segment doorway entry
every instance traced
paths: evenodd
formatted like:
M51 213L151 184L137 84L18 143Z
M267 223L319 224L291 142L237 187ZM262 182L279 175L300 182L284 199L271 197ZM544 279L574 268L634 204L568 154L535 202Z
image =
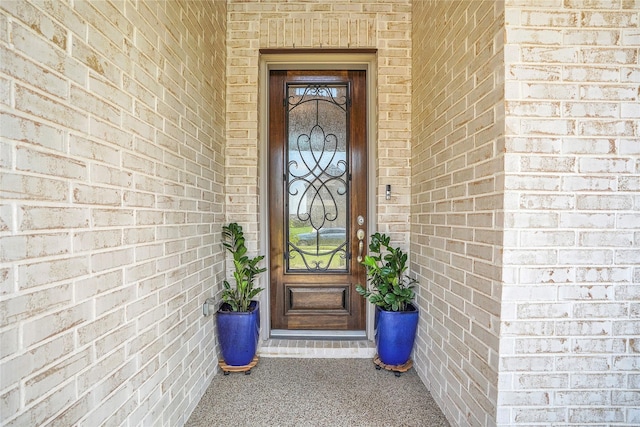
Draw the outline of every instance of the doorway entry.
M366 283L365 271L360 262L366 251L368 223L367 200L367 78L365 70L270 70L269 75L268 126L269 144L268 158L269 206L270 319L272 335L284 331L332 331L364 331L366 326L365 300L355 290L356 285Z

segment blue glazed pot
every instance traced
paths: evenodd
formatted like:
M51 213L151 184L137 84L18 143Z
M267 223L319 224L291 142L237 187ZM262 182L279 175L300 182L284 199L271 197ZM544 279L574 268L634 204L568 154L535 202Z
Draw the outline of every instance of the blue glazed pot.
M224 311L224 303L217 313L217 322L218 338L221 349L222 357L227 365L234 366L244 366L249 364L253 359L256 353L259 336L260 323L259 308L259 303L256 301L251 301L248 312L242 312Z
M376 305L375 318L376 329L375 338L378 356L383 363L387 365L401 365L405 363L409 360L415 339L417 328L419 312L415 306L410 304L406 311L386 311Z

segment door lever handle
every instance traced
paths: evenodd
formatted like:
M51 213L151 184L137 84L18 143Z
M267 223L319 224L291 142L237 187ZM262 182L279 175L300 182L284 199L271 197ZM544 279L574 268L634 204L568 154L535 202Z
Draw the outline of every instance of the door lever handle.
M359 241L358 244L358 253L357 260L358 262L362 262L363 258L364 242L363 240L365 236L365 233L363 229L358 229L356 235Z

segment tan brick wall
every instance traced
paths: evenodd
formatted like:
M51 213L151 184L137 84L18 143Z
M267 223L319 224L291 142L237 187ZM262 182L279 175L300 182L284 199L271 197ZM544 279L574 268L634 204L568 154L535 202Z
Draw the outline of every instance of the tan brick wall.
M505 240L498 425L640 425L640 352L637 337L640 333L640 240L637 232L640 222L640 113L639 92L640 5L636 0L539 2L531 1L507 1L505 61L506 73L505 101L506 115Z
M501 284L504 124L503 6L501 2L477 1L453 2L435 1L413 1L413 68L414 78L412 127L411 268L417 275L419 282L418 302L422 310L414 358L419 374L453 425L468 426L492 426L495 422L498 369Z
M216 369L215 342L212 317L202 318L203 301L215 293L214 284L223 272L223 255L218 243L223 210L225 111L225 58L226 10L225 2L43 2L3 1L0 5L0 283L0 410L3 426L181 425L195 406Z
M302 2L229 0L228 5L229 18L228 91L227 108L229 116L227 128L228 139L227 162L227 215L248 224L252 233L257 232L260 211L259 196L266 188L259 188L259 158L266 145L266 137L258 135L258 68L259 48L378 48L377 88L377 140L370 140L377 148L376 170L371 171L377 178L377 222L381 231L391 232L394 240L404 244L408 241L410 189L409 161L410 143L411 81L410 0L385 1L353 0L335 0ZM387 183L392 185L394 195L390 201L384 200L384 187Z
M486 37L472 35L480 28L500 46L502 18L496 3L492 19L477 18L489 2L413 2L414 76L414 82L413 121L412 268L420 273L422 284L420 300L429 313L421 324L416 358L419 371L451 420L458 425L637 425L640 421L640 377L636 373L640 364L637 347L640 244L637 237L640 142L638 5L636 1L507 1L504 55L486 55L480 68L475 65ZM501 128L492 151L481 149L468 124L491 127L494 122L504 127L505 143L500 143ZM477 197L493 197L494 213L478 211ZM474 108L469 108L479 90L489 92ZM476 363L489 347L487 365ZM472 384L489 386L474 391ZM493 73L494 80L480 78Z

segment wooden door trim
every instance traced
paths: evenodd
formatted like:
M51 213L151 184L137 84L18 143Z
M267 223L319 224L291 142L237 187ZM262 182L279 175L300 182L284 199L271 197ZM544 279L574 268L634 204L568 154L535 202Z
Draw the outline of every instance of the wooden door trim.
M294 54L343 54L347 55L362 54L377 54L378 49L374 48L360 48L352 49L330 48L263 48L258 50L261 55L276 55L285 54L289 55Z

